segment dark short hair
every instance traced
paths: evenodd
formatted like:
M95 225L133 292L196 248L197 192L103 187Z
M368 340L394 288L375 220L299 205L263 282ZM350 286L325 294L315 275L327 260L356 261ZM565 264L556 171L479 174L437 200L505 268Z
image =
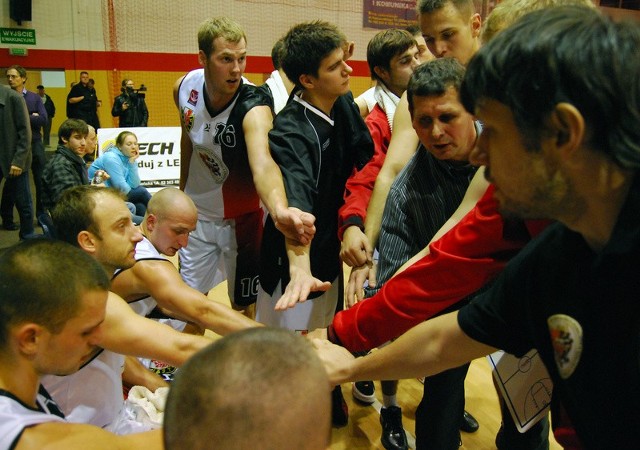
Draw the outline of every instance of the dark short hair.
M419 25L415 24L414 25L410 25L404 28L407 32L409 32L412 36L421 35L422 33L420 28Z
M389 29L378 32L369 42L367 48L367 60L372 79L382 81L379 76L375 73L375 67L380 67L386 70L390 70L390 63L392 58L403 53L410 48L417 45L417 44L412 34L405 30L397 29Z
M44 86L43 85L39 85L35 88L40 89L44 89Z
M594 9L576 6L559 6L530 13L500 33L478 52L470 61L461 91L461 99L467 110L473 112L481 99L492 99L505 105L511 110L526 147L531 150L539 148L540 139L546 131L547 119L558 103L570 103L581 113L585 121L590 148L607 154L625 168L640 168L640 79L636 76L640 71L640 59L637 52L640 47L640 24L627 21L617 23Z
M292 27L283 38L285 51L282 61L282 68L287 76L297 87L301 87L299 79L302 75L318 76L318 71L322 60L335 50L342 47L346 42L346 37L336 26L325 21L317 21L298 24Z
M101 235L99 225L95 223L94 212L96 205L95 197L99 195L109 195L114 196L124 201L126 197L122 192L114 188L108 188L92 185L82 185L72 187L64 191L51 214L57 238L78 247L78 234L85 230L90 232L101 239Z
M273 66L275 70L279 70L281 67L281 62L284 55L285 50L284 45L283 38L279 38L276 42L272 47L271 56Z
M88 127L87 123L83 120L79 119L66 119L60 126L58 132L58 142L61 146L63 143L63 138L68 141L71 135L75 132L77 132L85 136L88 134Z
M474 0L419 0L416 6L418 14L429 14L444 8L445 4L451 3L461 15L461 16L466 18L470 17L475 11Z
M438 96L444 95L448 88L452 87L458 92L464 78L465 68L457 59L448 57L446 58L438 58L422 64L415 69L409 81L407 88L407 98L409 106L409 110L413 112L414 98L416 96L423 97Z
M60 332L68 320L76 315L80 306L80 299L84 292L98 290L105 291L109 290L109 278L99 263L84 252L63 242L43 239L25 241L10 248L0 254L0 317L0 349L7 346L9 329L13 326L28 322L37 323L55 334Z

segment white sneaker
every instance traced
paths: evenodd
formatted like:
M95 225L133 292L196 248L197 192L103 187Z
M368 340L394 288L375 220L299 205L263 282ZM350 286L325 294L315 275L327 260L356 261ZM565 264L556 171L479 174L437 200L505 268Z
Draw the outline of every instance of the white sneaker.
M376 399L375 394L375 386L373 381L361 381L352 383L352 394L355 399L361 402L368 404L374 403Z

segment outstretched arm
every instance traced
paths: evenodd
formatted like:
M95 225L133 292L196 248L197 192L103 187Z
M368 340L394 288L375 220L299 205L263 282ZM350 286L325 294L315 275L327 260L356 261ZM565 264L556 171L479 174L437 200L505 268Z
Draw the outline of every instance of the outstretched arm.
M381 124L374 120L367 120L367 125L374 144L374 155L361 170L354 172L348 179L345 186L344 203L339 210L339 226L338 235L342 242L340 256L344 263L352 267L361 266L372 261L373 247L364 232L365 219L368 206L376 180L385 159L391 133L388 124Z
M311 273L309 251L310 253L310 245L303 245L289 239L285 239L288 259L289 263L290 281L281 297L276 304L275 310L283 310L294 307L296 303L306 301L310 292L317 291L326 291L331 287L331 283L322 281L314 277Z
M508 260L528 242L527 236L505 240L504 222L497 210L497 203L490 188L472 210L451 230L442 237L428 246L429 253L386 282L380 291L366 301L358 303L352 308L338 313L333 320L332 329L340 342L351 351L362 351L374 348L398 336L421 322L430 318L475 292L502 271Z
M365 232L372 246L376 247L378 238L385 204L391 185L398 174L415 153L419 143L419 139L412 126L405 93L398 104L394 118L393 133L384 162L376 180L372 195L368 205L365 223Z
M14 450L62 450L88 448L99 450L125 450L135 448L143 448L147 450L163 450L162 435L162 430L155 430L147 432L124 435L116 435L96 426L83 424L48 422L25 428Z
M428 245L402 265L394 274L394 276L403 271L415 263L429 254L429 248L430 244L438 240L459 223L475 206L487 191L489 183L484 176L485 167L481 166L474 176L459 206L449 219L445 222L432 238Z
M170 261L162 260L140 260L133 267L122 272L116 276L112 283L112 290L126 298L130 297L130 293L147 293L155 299L160 307L169 311L178 318L198 324L202 328L209 329L220 335L225 335L232 332L261 325L229 307L208 298L202 293L190 287L183 281L175 267Z
M125 301L110 291L107 303L105 320L99 345L104 348L122 354L161 360L175 366L180 366L193 354L211 343L210 339L203 337L178 332L170 327L137 315Z
M458 311L432 319L413 328L392 343L361 358L353 358L348 351L325 340L314 340L314 345L326 368L331 382L335 385L350 381L378 379L402 379L435 374L461 365L476 358L492 353L495 349L472 339L464 333L457 323Z
M298 241L303 244L309 244L315 233L315 217L311 214L295 208L289 208L280 169L271 156L269 148L268 134L272 127L272 117L270 108L266 106L256 106L247 113L243 121L243 129L248 152L249 162L257 192L273 219L277 229L287 237Z

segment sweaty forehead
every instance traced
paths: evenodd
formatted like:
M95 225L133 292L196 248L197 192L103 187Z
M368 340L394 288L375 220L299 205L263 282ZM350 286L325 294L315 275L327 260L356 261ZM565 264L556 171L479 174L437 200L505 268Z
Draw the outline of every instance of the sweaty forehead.
M457 112L464 109L458 98L458 94L454 87L449 87L445 93L441 95L425 96L414 96L413 100L415 117L438 115L450 112Z
M109 227L123 220L130 218L130 213L123 200L115 195L104 193L100 195L95 196L95 202L94 217L96 218L97 224L101 229L105 229L105 227Z
M220 36L213 40L213 52L218 53L227 54L246 53L246 43L244 38L241 38L239 41L235 42L230 41L223 37Z

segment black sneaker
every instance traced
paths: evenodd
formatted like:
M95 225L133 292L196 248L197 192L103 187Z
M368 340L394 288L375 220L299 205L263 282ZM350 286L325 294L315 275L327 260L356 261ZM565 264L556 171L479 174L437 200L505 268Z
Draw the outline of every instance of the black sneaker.
M396 406L382 407L380 413L380 420L382 427L381 443L386 450L408 450L408 446L406 434L402 424L402 419L401 408Z
M374 403L376 399L375 394L375 386L373 381L361 381L352 383L352 394L355 399L361 402L366 404L370 404Z
M332 423L334 427L343 427L347 425L348 421L348 407L344 399L340 385L337 385L332 392Z
M469 413L465 409L463 416L460 428L461 431L469 433L475 433L479 428L479 424L475 418Z

